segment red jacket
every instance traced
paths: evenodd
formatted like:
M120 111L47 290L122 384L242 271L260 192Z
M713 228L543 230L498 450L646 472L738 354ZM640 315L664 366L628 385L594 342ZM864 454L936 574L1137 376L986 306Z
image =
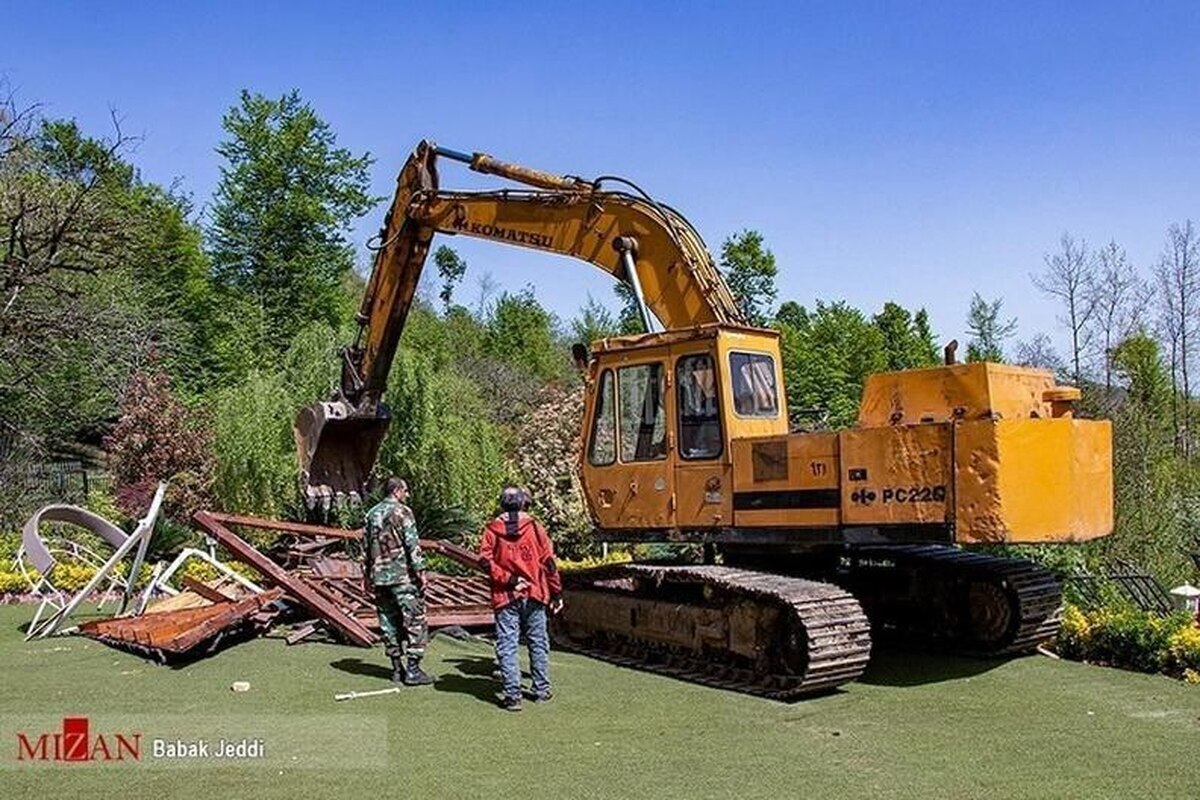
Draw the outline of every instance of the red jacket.
M543 526L530 515L520 511L514 523L507 512L492 520L484 529L480 546L480 557L491 578L492 607L499 609L524 596L546 605L562 593L562 582L555 562L553 546ZM530 585L518 594L516 587L519 578L524 578Z

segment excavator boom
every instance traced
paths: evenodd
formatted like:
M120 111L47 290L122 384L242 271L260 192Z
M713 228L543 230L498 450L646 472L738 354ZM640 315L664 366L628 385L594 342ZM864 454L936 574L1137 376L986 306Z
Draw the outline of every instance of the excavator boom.
M337 498L360 496L391 420L382 399L390 369L434 234L464 235L576 258L594 265L633 286L649 330L652 314L665 329L685 329L712 323L744 324L744 317L698 233L679 213L659 203L626 180L607 176L592 181L556 175L503 162L481 153L468 155L423 141L414 149L397 178L397 188L382 229L372 271L358 316L360 330L355 344L345 350L340 385L334 399L302 409L294 425L303 487L310 506ZM520 183L532 188L470 192L441 190L438 172L438 157L467 163L472 170ZM605 184L619 184L630 191L607 190Z

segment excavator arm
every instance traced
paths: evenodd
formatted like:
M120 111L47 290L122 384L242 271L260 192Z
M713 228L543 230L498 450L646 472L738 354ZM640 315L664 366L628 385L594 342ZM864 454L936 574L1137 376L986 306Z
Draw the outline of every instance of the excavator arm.
M345 349L340 388L333 400L302 409L295 424L303 490L311 505L337 497L361 495L391 418L381 398L434 234L463 235L573 257L590 263L632 286L649 330L651 313L665 329L686 328L713 322L744 324L743 316L698 233L680 214L650 198L633 184L616 177L603 177L592 181L555 175L498 161L482 153L467 155L421 141L398 175L396 192L384 222L372 271L358 316L360 330L355 344ZM441 190L437 168L439 156L466 163L476 172L495 175L534 188L468 192ZM631 191L606 190L603 186L616 183Z

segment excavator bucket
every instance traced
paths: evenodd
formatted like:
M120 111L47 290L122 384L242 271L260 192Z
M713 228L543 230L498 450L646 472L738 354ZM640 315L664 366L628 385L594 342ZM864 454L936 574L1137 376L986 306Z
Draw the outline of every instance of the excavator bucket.
M347 403L336 401L318 403L301 409L294 423L294 433L301 470L300 476L301 488L308 506L328 508L336 502L361 503L366 493L367 483L390 422L390 414L381 405L375 415L358 413Z

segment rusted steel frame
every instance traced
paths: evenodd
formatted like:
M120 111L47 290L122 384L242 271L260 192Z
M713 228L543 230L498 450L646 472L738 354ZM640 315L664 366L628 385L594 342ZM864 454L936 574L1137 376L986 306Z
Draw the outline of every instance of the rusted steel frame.
M362 538L362 528L354 530L236 515L205 511L210 518L220 523L313 536L323 536L338 539L358 540ZM456 562L470 568L482 571L480 560L476 553L468 549L444 540L421 539L421 547L429 551L439 553Z
M323 536L342 539L362 539L362 529L353 530L239 515L233 515L210 511L203 511L208 517L220 523L228 525L239 525L252 528L278 531L313 536Z
M272 561L224 525L221 521L251 525L263 521L252 518L246 523L238 522L239 518L199 510L192 516L195 522L220 542L235 558L254 568L272 583L286 590L289 595L335 627L352 643L368 647L376 642L377 638L359 622L323 597L301 579L293 576Z
M207 620L188 630L162 647L173 652L184 653L198 646L206 640L246 620L269 604L280 598L283 593L279 588L230 604L228 610L217 616Z
M443 540L428 540L422 539L421 546L426 550L438 553L460 564L478 571L484 571L480 557L473 551Z
M283 595L283 590L278 588L234 602L131 618L116 618L86 622L79 627L84 634L108 643L136 645L153 652L162 661L165 654L182 655L198 647L206 641L239 625L250 622L261 627L262 621L257 617L265 608Z
M477 609L449 609L435 610L431 609L427 612L429 626L435 628L451 626L489 626L494 624L494 615L489 606L487 610Z

